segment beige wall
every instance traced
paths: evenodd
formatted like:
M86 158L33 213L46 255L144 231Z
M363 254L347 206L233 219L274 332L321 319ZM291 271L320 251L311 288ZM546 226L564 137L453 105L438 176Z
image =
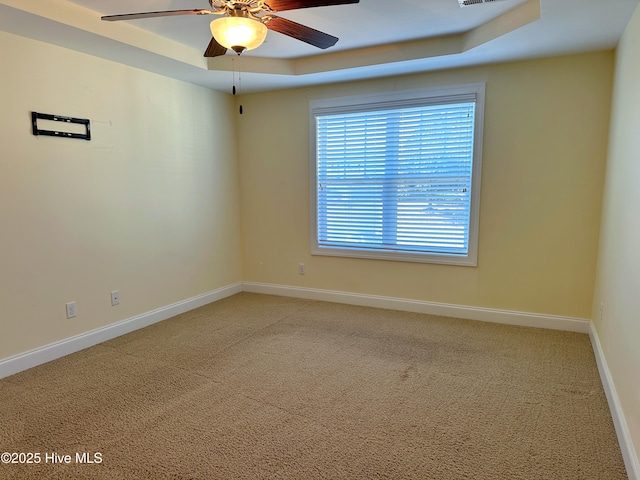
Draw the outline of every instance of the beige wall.
M235 138L235 107L230 96L82 54L0 32L2 108L0 112L0 276L0 355L1 359L241 281L241 264L239 242L239 196ZM29 112L34 111L92 119L93 141L32 136ZM77 301L78 318L66 320L65 302ZM121 306L110 307L110 290L121 292Z
M593 318L628 426L637 456L640 459L640 120L640 50L640 6L630 22L622 39L617 52L609 152L603 206L597 285L594 297ZM599 310L601 301L604 307L601 319Z
M243 277L245 281L333 290L491 308L585 318L590 318L593 292L602 189L607 147L614 53L605 52L345 84L307 88L242 96L245 114L239 119L243 257ZM480 81L486 82L486 104L478 268L310 256L308 99ZM306 263L307 275L297 275L297 263Z

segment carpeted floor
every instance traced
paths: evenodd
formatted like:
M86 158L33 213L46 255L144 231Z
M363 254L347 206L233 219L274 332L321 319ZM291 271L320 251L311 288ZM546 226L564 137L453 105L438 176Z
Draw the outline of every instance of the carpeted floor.
M40 453L40 464L0 464L1 479L376 479L616 479L627 478L588 335L518 327L319 302L243 293L0 381L0 452ZM76 452L94 463L77 463ZM51 463L64 460L64 455L71 455L70 464Z

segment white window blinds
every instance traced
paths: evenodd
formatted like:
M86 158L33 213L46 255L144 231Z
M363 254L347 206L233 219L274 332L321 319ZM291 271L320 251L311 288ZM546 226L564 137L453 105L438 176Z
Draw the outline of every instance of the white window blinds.
M476 98L473 94L431 101L407 101L363 106L318 110L315 115L316 168L315 175L317 249L340 249L376 252L447 255L465 257L469 256L474 165L474 148L476 113Z

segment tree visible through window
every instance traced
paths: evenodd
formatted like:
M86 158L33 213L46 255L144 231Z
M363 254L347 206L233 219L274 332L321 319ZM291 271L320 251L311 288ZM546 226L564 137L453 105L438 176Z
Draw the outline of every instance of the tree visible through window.
M313 162L314 183L312 204L314 209L313 253L322 254L475 265L476 261L481 138L484 84L407 92L396 92L390 95L314 101L311 105L312 135L315 147Z

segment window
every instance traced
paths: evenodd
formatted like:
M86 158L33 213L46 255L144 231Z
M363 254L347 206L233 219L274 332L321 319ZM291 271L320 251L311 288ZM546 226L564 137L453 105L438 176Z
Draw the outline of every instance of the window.
M315 100L310 103L312 159L312 254L466 265L476 266L477 249L484 93L484 83L427 89L379 95Z

